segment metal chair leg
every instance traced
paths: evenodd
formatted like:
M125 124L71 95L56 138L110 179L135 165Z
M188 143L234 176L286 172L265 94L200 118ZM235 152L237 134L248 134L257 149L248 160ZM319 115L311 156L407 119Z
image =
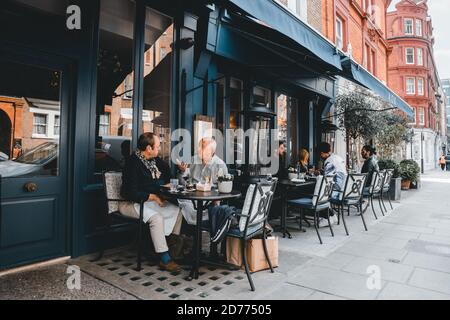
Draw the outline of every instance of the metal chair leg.
M274 272L271 261L268 253L266 241L266 233L264 229L263 234L263 247L265 256L267 261L269 265L269 267L272 273L274 273Z
M349 236L349 234L345 220L344 216L345 216L344 212L344 208L345 207L341 206L341 214L343 223L345 230L347 236Z
M142 270L141 266L142 256L142 233L143 223L141 220L139 223L138 229L139 227L138 234L138 242L137 261L137 266L136 271L140 271Z
M376 220L378 220L378 218L375 211L373 201L373 196L371 196L370 199L370 204L374 215Z
M382 207L381 194L382 193L380 193L377 198L378 198L378 201L381 212L383 216L385 216L384 211Z
M334 233L331 225L329 212L330 210L328 207L327 212L327 218L329 227L332 237L334 237Z
M380 197L383 207L386 212L388 211L385 205L384 198L384 194L385 193L381 192L381 196Z
M360 215L362 219L365 230L366 231L368 231L365 220L363 214L364 216L364 213L362 209L362 204L361 202L359 207L360 209Z
M251 289L251 291L255 291L255 289L252 278L250 273L247 259L246 248L246 241L245 239L241 239L241 247L244 265L246 273Z
M319 230L318 221L318 217L317 212L315 212L314 221L314 226L320 242L320 244L323 244L320 234L318 228Z
M387 195L388 193L388 199L391 209L392 210L393 210L393 206L391 200L391 198L389 190L388 189Z
M336 213L337 211L338 219L338 227L341 223L341 215L339 210L341 210L340 207L341 209L341 205L338 205L337 209Z

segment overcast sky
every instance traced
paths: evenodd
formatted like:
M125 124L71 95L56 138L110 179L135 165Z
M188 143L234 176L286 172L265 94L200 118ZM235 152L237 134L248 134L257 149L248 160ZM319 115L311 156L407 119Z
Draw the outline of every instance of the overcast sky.
M433 27L434 27L435 44L434 48L435 52L435 57L441 79L446 78L450 78L450 22L449 24L450 16L450 0L428 0L429 14L432 18ZM395 10L395 4L401 0L394 0L389 10Z

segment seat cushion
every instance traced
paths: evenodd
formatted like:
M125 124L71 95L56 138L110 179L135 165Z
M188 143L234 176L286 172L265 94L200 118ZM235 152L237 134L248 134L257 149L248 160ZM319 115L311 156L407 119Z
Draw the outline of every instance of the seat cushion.
M233 237L237 237L241 238L244 236L244 232L239 229L241 228L237 227L234 228L230 228L227 234L228 235ZM258 223L258 224L251 226L249 226L247 232L247 236L251 236L251 235L260 231L262 231L263 223Z
M369 187L365 187L363 190L363 196L367 196L366 197L370 196Z
M294 206L306 209L314 209L313 200L314 199L308 198L299 198L301 199L290 200L289 199L288 204ZM325 203L325 204L320 205L316 208L319 210L321 210L329 208L329 203Z
M343 204L345 206L351 205L355 205L359 204L359 199L351 199L345 200L342 204L342 201L334 198L331 198L330 201L332 204L339 205Z

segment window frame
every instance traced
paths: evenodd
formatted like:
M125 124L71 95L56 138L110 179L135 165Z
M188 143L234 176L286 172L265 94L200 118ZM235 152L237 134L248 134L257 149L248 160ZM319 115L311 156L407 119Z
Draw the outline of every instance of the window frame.
M418 125L423 126L425 126L425 111L424 107L418 107L418 117L417 121ZM421 119L422 118L424 119Z
M424 57L423 52L424 52L423 48L416 48L417 61L417 65L422 66L424 66ZM420 51L420 55L419 53Z
M425 79L421 77L417 78L417 94L420 96L424 96L425 94ZM423 84L420 87L419 83Z
M416 36L422 37L423 35L423 21L420 19L415 19L415 30ZM418 27L420 26L420 29ZM418 31L420 30L420 33Z
M416 82L414 77L406 77L405 81L406 83L405 87L405 91L407 95L415 95L416 93L416 85L415 81ZM410 80L413 80L413 91L411 92L408 91L409 87L408 81Z
M344 50L345 45L344 28L344 21L340 16L336 16L335 23L335 43L337 48L341 50ZM338 37L338 22L340 25L340 37ZM339 46L338 41L339 38L341 42L341 46Z
M414 34L414 19L412 18L404 18L403 29L404 27L404 34L409 36L413 36ZM407 26L407 22L411 22L411 32L409 33L406 31L408 30Z
M406 47L405 50L405 63L409 65L414 65L415 63L415 51L414 47ZM412 62L408 62L408 51L412 51Z

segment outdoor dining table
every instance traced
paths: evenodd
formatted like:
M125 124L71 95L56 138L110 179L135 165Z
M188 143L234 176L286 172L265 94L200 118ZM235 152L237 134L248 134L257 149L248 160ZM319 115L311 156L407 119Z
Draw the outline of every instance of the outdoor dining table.
M196 190L197 191L181 191L171 192L168 188L164 187L162 189L162 194L167 197L174 199L178 199L191 200L197 212L196 227L196 231L194 237L194 258L190 274L187 280L198 279L199 273L201 249L201 239L203 211L214 201L221 201L240 198L242 193L234 190L230 193L221 193L217 190L213 190L205 192Z
M288 210L288 205L289 195L293 190L298 198L312 196L313 190L316 183L316 179L311 177L303 182L294 182L288 179L283 179L279 180L278 184L281 190L282 211L281 214L281 223L280 227L283 234L283 238L285 238L287 233L289 239L293 238L288 230L286 222Z

